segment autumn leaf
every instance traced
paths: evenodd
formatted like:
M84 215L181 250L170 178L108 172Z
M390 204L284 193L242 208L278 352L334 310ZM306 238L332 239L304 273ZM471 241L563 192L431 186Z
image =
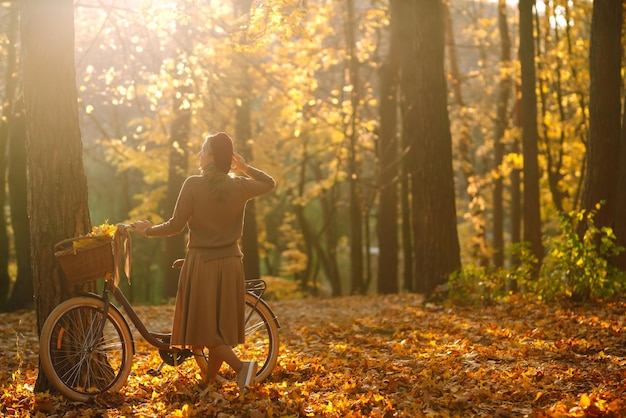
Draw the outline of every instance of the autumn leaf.
M159 354L137 335L133 369L127 383L119 393L105 393L87 404L73 403L59 396L33 393L38 363L35 315L29 311L0 315L1 363L0 415L19 417L39 415L121 417L125 416L218 417L385 417L456 416L617 417L626 415L626 347L624 340L626 329L626 303L576 306L550 306L519 299L479 308L424 304L418 295L391 295L387 296L358 296L271 302L282 324L280 356L272 376L241 395L233 382L219 387L201 386L194 361L187 361L177 368L166 366L160 376L151 376L146 372L160 364ZM149 327L158 332L168 332L173 312L173 306L141 307L136 310Z

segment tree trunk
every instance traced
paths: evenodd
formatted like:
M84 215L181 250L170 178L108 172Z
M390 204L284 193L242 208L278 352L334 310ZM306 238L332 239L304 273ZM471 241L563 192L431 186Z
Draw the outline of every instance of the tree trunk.
M176 116L171 128L170 136L171 144L169 156L167 193L165 205L165 214L172 214L179 194L179 192L185 179L188 168L187 145L191 115L188 109L176 109L176 102L180 101L175 99L175 105L174 112ZM185 255L185 234L177 234L177 235L166 238L165 242L163 266L164 272L164 278L163 297L168 298L172 298L176 296L178 286L179 270L170 268L172 263L175 259L183 258Z
M351 113L348 117L349 121L345 129L346 135L349 141L348 150L349 183L350 197L349 207L350 219L350 260L351 294L365 294L364 284L363 257L363 230L361 172L358 161L360 157L357 148L358 127L357 116L360 98L359 67L358 59L356 55L356 42L355 33L357 29L354 6L354 0L346 0L345 36L347 47L347 68L348 78L345 82L351 86L350 93Z
M241 240L242 250L244 256L243 261L245 278L251 279L260 277L260 262L258 240L255 200L251 200L247 203L244 218L244 232ZM236 136L239 142L239 150L247 161L252 161L252 152L251 147L247 145L251 137L250 112L249 98L242 98L241 105L237 107L236 116L237 123L236 130Z
M510 192L511 196L510 207L510 226L511 244L521 244L522 240L521 226L522 224L522 207L521 176L521 170L514 166L510 175ZM515 86L514 103L512 113L513 124L517 131L521 131L522 118L521 115L521 109L520 86L516 82ZM521 138L517 135L515 135L511 144L511 153L518 154L521 152L520 147ZM518 281L508 281L506 285L508 291L517 291L519 287ZM520 261L518 254L512 253L510 259L511 266L518 266Z
M575 131L581 142L586 146L588 142L588 135L589 131L588 124L588 114L586 100L586 92L581 89L577 89L574 93L577 97L582 117L579 127ZM565 33L567 44L567 54L573 57L575 48L576 42L572 35L572 20L570 17L571 7L576 7L564 2L561 6L565 10L564 14L566 24L565 29ZM586 164L584 161L580 170L581 176L573 194L571 205L572 208L577 208L580 206L582 191L582 183L586 175ZM576 60L570 60L569 71L572 79L578 79L580 68L577 67Z
M390 0L390 37L389 50L386 61L380 69L380 121L379 144L379 210L377 220L377 231L379 252L378 263L378 274L377 289L380 294L398 293L398 252L399 248L398 241L398 139L397 125L399 73L400 68L399 47L399 0Z
M460 170L464 177L466 190L468 197L468 214L473 227L472 248L471 257L478 261L479 265L485 267L489 264L488 247L486 236L486 223L484 209L484 199L482 195L482 179L476 172L474 166L472 144L467 114L468 110L462 96L462 77L458 67L456 47L454 40L453 24L448 5L444 2L444 12L449 62L449 71L453 94L458 110L457 118L459 119L460 129L457 145L460 162Z
M414 58L416 69L415 110L409 114L417 123L415 139L411 146L411 158L414 163L412 174L412 204L414 239L416 291L427 294L433 293L437 285L445 283L449 275L460 268L460 251L458 237L452 159L451 133L447 105L447 89L444 70L444 30L443 5L441 1L423 0L410 0L415 2L416 48Z
M333 186L330 189L322 191L319 197L322 216L322 227L320 232L317 237L316 246L318 257L330 283L332 296L338 296L342 295L342 279L339 268L337 257L338 238L336 209L338 182L334 182ZM321 174L320 164L316 164L311 166L316 181L321 182L324 176ZM317 245L325 240L325 252L322 245Z
M546 116L548 112L547 93L548 89L555 90L560 121L564 123L566 118L564 106L563 87L561 82L562 66L562 59L556 56L556 67L553 72L555 80L549 88L544 76L538 78L538 88L542 113L540 118L543 134L543 141L545 149L546 171L549 189L551 193L552 201L558 213L564 213L563 205L566 194L560 185L563 179L563 158L565 151L564 146L566 138L565 130L561 130L559 137L551 133L548 125ZM561 28L555 24L553 34L550 30L551 23L549 19L544 19L546 28L543 38L547 50L553 39L555 45L559 45ZM536 36L537 56L542 58L541 43L542 36ZM540 58L538 67L540 74L546 74L543 62ZM540 29L540 20L536 14L536 27ZM557 15L553 14L554 19L557 20ZM555 8L551 8L555 14Z
M616 214L614 222L614 232L616 236L616 244L626 249L626 216L622 215L626 213L626 105L623 111L621 136L619 172L616 201ZM626 251L623 251L611 261L612 265L620 269L621 271L626 272Z
M590 52L589 137L586 157L587 169L584 180L581 205L583 210L593 210L598 203L605 202L594 219L597 226L611 226L616 215L617 181L619 174L620 137L621 127L621 105L620 101L622 48L621 41L622 15L623 5L621 1L595 0L593 6ZM581 236L586 229L585 223L580 223L578 231Z
M249 141L252 137L250 99L252 83L248 74L248 62L242 54L237 65L239 80L238 90L239 94L235 117L235 138L238 150L249 163L253 160L252 149ZM241 245L243 254L244 274L247 279L260 278L260 266L255 199L247 203L244 215L244 227ZM252 4L251 0L235 0L235 11L237 18L249 13ZM241 44L247 44L245 32L240 40Z
M401 170L400 180L401 184L401 203L403 264L404 289L411 292L416 291L415 264L413 234L413 221L410 199L412 178L412 170L416 163L413 159L412 151L418 130L414 114L417 100L415 82L416 78L415 51L415 5L414 0L399 0L399 27L401 43L400 49L401 53L400 64L401 68L400 87L400 100L402 135Z
M176 89L173 99L172 112L174 116L170 130L170 139L167 192L165 204L165 211L166 215L173 213L180 189L186 178L188 170L188 146L192 112L188 96L192 89L188 81L189 75L184 69L181 73L176 73L172 76L178 79L179 85ZM164 277L163 295L166 299L175 297L178 287L179 269L171 269L171 264L174 260L185 256L185 234L179 234L166 238L163 263ZM179 40L179 44L184 46L176 58L181 64L185 64L185 58L191 48L187 44L189 43L188 28L187 23L179 23L176 30L176 36Z
M533 30L533 10L534 0L520 0L519 4L520 22L520 38L519 55L521 66L521 84L522 140L522 150L524 163L523 168L523 240L530 244L532 252L538 261L535 271L535 277L538 273L543 255L543 247L541 233L538 152L537 106Z
M305 292L309 292L309 280L311 279L313 268L313 248L319 245L319 240L314 235L313 230L306 219L303 201L305 191L307 167L309 163L308 144L307 138L303 140L302 146L301 163L299 170L299 177L297 190L298 198L293 203L293 208L297 222L300 227L304 242L305 252L307 256L306 266L299 276L301 289Z
M498 100L494 144L494 158L493 165L496 175L494 179L493 196L493 262L496 267L504 267L504 226L503 177L500 169L505 151L504 138L507 125L508 103L512 85L511 43L507 21L507 5L506 0L498 0L498 24L501 46L500 64L501 68L501 74Z
M27 133L28 213L30 220L31 254L33 261L32 268L38 332L52 309L70 295L72 289L68 289L59 265L54 258L54 244L63 239L84 234L90 229L86 177L83 165L81 135L78 122L77 93L75 77L73 4L72 0L47 1L25 0L21 2L23 84ZM50 387L44 373L39 373L35 388L36 392L47 391Z
M9 138L9 131L13 122L13 113L16 106L17 74L17 37L19 17L17 3L11 3L10 7L9 26L6 33L8 37L6 56L6 70L4 88L4 99L2 103L2 117L0 124L0 207L5 207L6 199L5 187L8 161L6 157ZM7 231L7 220L3 212L0 218L0 311L9 311L14 310L8 304L10 296L10 285L11 279L8 269L10 249L9 237Z
M17 276L8 304L9 311L33 307L33 279L31 267L30 240L29 222L27 208L27 189L26 124L22 98L20 98L12 116L12 120L9 135L9 153L10 157L8 167L9 198L11 214L11 223L13 228L15 255L17 262Z

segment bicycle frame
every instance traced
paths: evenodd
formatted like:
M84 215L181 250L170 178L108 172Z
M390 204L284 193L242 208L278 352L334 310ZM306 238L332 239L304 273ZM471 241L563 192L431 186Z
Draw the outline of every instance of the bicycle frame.
M149 330L145 325L119 287L114 285L113 281L107 280L104 285L102 295L98 295L105 303L104 311L106 317L106 312L110 306L110 294L120 304L128 317L142 337L151 345L160 350L177 351L171 347L169 343L172 334L155 333ZM266 289L266 285L264 281L260 279L245 280L246 292L255 296L256 304L260 303L266 306L273 315L273 319L279 329L280 327L277 317L262 298L262 296Z
M118 286L115 286L112 281L105 281L104 291L103 289L102 298L105 303L105 309L110 305L110 299L109 295L112 294L113 298L123 307L124 311L142 337L150 344L158 349L170 350L171 348L169 342L170 338L170 334L165 334L155 333L147 329L147 328ZM110 290L112 286L114 290Z

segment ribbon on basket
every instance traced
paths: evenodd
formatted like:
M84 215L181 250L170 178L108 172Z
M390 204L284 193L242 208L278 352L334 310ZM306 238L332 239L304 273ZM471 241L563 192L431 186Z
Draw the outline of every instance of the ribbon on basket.
M114 284L116 288L119 284L120 278L120 266L123 260L124 272L130 285L131 282L130 275L132 260L132 241L130 233L128 231L129 226L125 224L116 224L117 229L114 240Z

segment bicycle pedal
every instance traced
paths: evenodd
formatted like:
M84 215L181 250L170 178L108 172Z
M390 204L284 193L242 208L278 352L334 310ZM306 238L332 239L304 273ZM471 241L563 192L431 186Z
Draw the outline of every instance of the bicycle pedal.
M160 376L162 374L160 370L154 369L152 368L147 371L147 373L151 376Z

